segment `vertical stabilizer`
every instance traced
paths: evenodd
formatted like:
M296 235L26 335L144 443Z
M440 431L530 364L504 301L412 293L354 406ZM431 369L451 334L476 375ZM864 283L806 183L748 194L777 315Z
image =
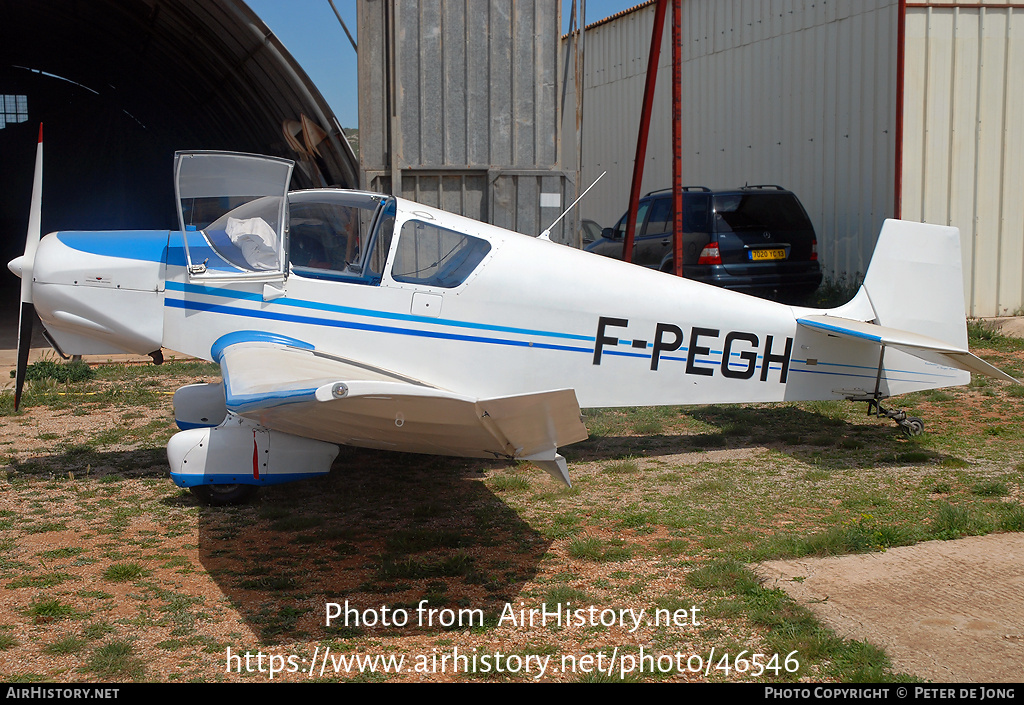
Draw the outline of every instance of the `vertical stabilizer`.
M966 319L959 232L957 228L889 219L884 222L860 294L866 293L879 325L911 332L937 339L962 349L967 349Z

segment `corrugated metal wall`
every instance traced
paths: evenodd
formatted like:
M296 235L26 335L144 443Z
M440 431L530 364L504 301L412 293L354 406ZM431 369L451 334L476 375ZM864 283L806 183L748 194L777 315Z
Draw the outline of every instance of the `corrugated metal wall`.
M907 14L904 167L902 190L904 218L959 226L962 235L966 297L970 316L1013 315L1024 303L1024 50L1024 7L998 2L967 6L933 2L927 6L909 5Z
M776 183L794 190L803 202L818 232L820 258L827 273L863 274L883 219L892 215L894 206L896 4L896 0L683 0L683 183L730 187L747 183ZM654 9L649 6L587 31L584 111L584 184L607 168L609 175L583 203L583 215L609 227L626 210ZM671 181L671 54L669 18L666 22L644 182L644 191L667 187ZM563 122L564 161L569 164L574 147L569 119Z
M360 48L359 57L361 166L367 188L392 193L392 182L400 179L400 195L535 236L562 212L572 181L561 171L558 146L557 55L560 18L559 0L365 0L359 4ZM556 240L568 239L560 225L551 235Z

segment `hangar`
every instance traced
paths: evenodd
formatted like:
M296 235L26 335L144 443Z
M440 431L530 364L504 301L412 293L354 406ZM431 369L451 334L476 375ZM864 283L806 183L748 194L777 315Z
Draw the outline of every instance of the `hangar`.
M978 2L880 0L682 0L683 183L716 187L775 182L798 193L818 231L819 257L826 272L852 281L865 272L882 219L893 216L960 227L968 315L1007 315L1024 309L1024 104L1019 77L1024 75L1024 4L998 0ZM654 0L588 26L586 31L582 147L584 184L608 169L601 198L585 199L582 215L609 227L626 211L654 13ZM644 192L671 184L671 22L666 20L644 180ZM574 162L575 125L563 120L564 162Z
M0 172L0 229L4 263L23 249L38 122L44 122L46 151L43 232L66 228L97 229L173 226L176 221L171 173L174 151L181 149L225 149L284 156L298 161L292 187L298 188L322 185L359 186L358 164L333 113L313 83L260 18L240 0L37 0L0 3Z

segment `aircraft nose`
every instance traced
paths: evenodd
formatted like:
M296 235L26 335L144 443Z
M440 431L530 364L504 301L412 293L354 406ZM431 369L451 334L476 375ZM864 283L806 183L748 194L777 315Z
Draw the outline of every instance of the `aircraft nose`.
M21 278L27 258L25 255L21 255L9 261L8 266L9 270L18 277Z

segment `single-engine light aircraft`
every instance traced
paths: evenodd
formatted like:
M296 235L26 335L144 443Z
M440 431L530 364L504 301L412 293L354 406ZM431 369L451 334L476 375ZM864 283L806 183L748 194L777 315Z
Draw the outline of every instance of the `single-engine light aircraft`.
M861 289L850 303L828 311L797 308L713 287L574 249L383 194L333 189L288 192L293 163L285 159L225 152L179 152L173 165L180 226L177 231L57 232L38 238L42 161L38 161L26 253L9 265L22 279L22 321L15 397L22 395L33 306L59 354L148 353L159 363L163 347L220 364L223 383L186 385L173 396L178 432L167 445L171 479L212 503L240 502L257 487L327 474L341 445L478 458L513 458L531 461L567 485L571 479L559 448L588 437L579 408L834 399L862 400L916 434L923 422L880 405L890 395L968 383L971 371L1016 381L968 351L957 228L886 220Z

